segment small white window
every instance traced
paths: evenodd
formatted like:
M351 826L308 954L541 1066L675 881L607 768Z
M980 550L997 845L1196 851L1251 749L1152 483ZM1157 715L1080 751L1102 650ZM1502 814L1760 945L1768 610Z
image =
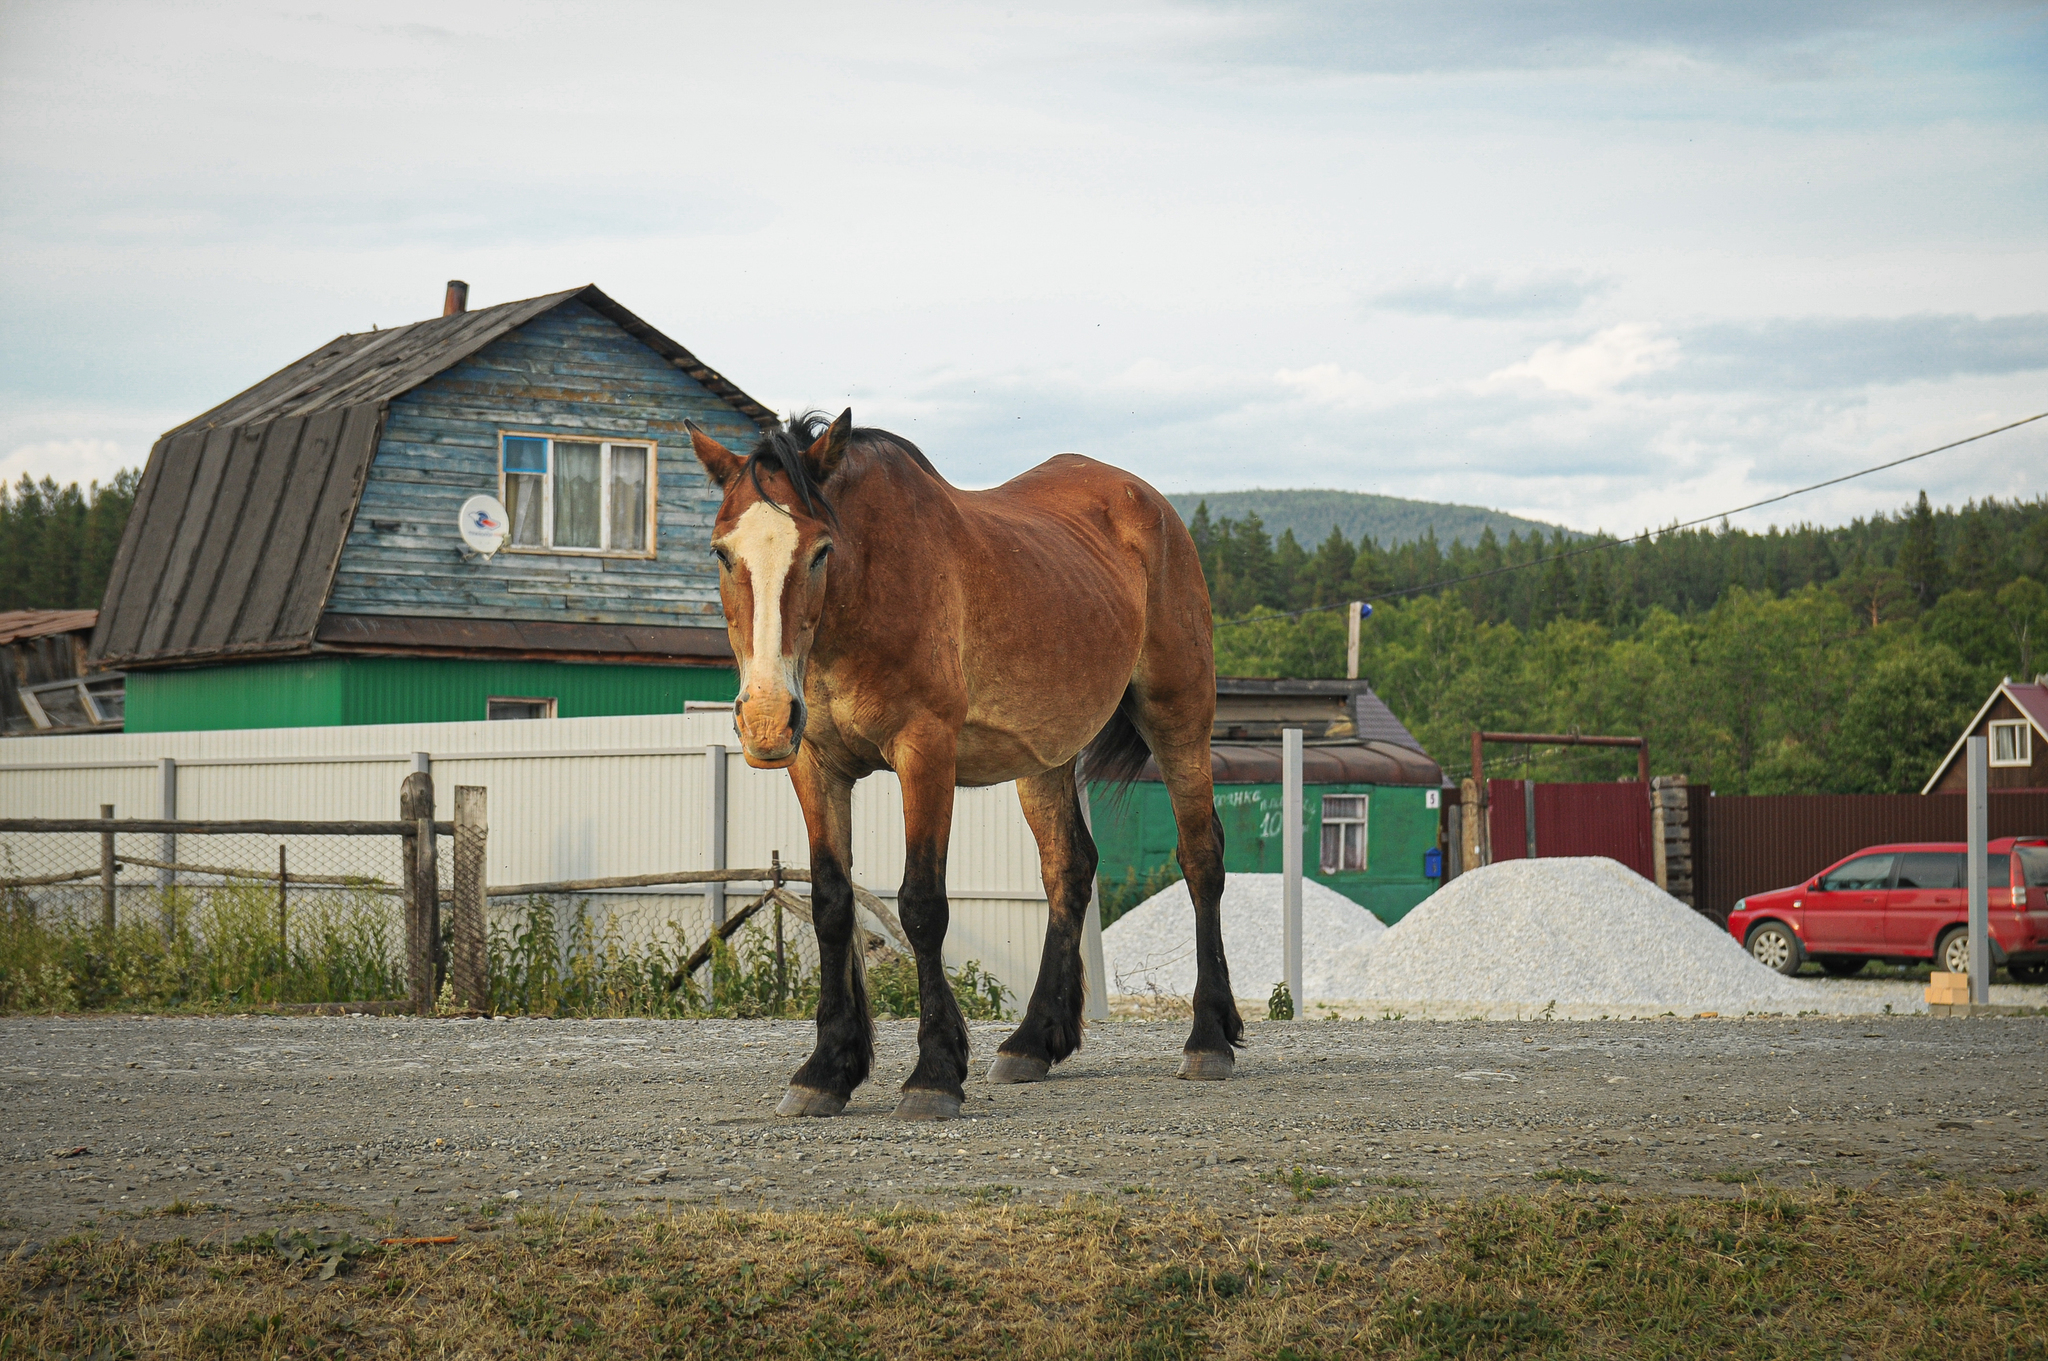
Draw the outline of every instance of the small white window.
M564 439L547 436L507 433L501 435L501 496L510 521L506 547L515 550L650 556L654 538L656 447L651 443Z
M1989 762L1990 766L2023 767L2031 764L2031 753L2030 749L2031 725L2023 720L1993 721L1989 726Z
M551 697L492 697L487 700L487 720L507 720L551 719L557 717L557 700Z
M1368 797L1364 795L1324 795L1321 804L1321 871L1326 874L1348 871L1364 871L1367 867L1367 831Z

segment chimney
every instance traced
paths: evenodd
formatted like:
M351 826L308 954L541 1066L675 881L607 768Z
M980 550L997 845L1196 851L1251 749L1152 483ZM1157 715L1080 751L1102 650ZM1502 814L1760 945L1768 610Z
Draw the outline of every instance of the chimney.
M451 280L447 283L442 316L451 316L466 312L468 296L468 283L458 280Z

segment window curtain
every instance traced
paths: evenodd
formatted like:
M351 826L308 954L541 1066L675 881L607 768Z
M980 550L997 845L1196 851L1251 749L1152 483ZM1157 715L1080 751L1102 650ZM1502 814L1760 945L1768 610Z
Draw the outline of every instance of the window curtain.
M554 447L554 516L553 541L556 548L600 548L602 491L600 478L601 446L595 443L556 441Z
M644 551L646 547L647 518L647 449L628 446L612 446L610 451L611 465L609 547L616 551Z

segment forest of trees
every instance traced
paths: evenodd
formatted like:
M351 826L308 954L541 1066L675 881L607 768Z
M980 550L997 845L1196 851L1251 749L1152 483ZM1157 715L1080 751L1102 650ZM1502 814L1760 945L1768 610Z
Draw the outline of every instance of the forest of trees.
M1646 734L1658 773L1682 773L1723 793L1916 791L2000 677L2029 678L2048 666L2048 497L1933 510L1924 494L1899 515L1758 534L1726 527L1668 532L1634 543L1581 551L1587 540L1483 533L1476 544L1350 542L1340 530L1309 549L1284 532L1276 543L1256 517L1214 519L1199 505L1190 523L1213 595L1219 673L1244 676L1342 677L1345 641L1342 611L1298 612L1358 598L1376 601L1362 634L1361 672L1451 775L1465 774L1471 729ZM139 478L132 469L86 489L27 478L0 488L0 609L98 607ZM1550 779L1607 779L1634 769L1632 754L1582 749L1499 756L1495 769Z
M62 488L48 476L38 483L25 474L12 488L0 481L0 610L90 608L99 606L139 480L138 470L123 470L105 487L95 482L82 491L76 482Z
M1440 546L1430 539L1388 548L1335 535L1310 551L1285 534L1276 545L1256 521L1213 520L1200 508L1191 522L1215 599L1219 672L1230 675L1336 677L1344 674L1344 623L1341 611L1258 618L1350 599L1380 599L1361 636L1361 672L1451 775L1466 773L1471 729L1647 734L1658 773L1683 773L1724 793L1916 791L2001 676L2032 677L2048 660L2048 500L1972 502L1959 510L1932 510L1924 494L1900 515L1759 534L1730 529L1680 531L1582 554L1561 538ZM1531 759L1539 779L1607 779L1633 768L1633 756L1580 749L1518 757L1502 751L1499 769ZM1402 597L1392 593L1518 564L1523 568Z

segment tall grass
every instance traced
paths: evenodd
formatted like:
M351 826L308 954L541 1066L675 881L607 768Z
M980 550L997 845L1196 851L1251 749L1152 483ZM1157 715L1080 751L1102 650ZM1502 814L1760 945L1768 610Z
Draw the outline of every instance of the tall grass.
M391 897L347 888L302 895L291 901L286 942L279 942L276 890L267 884L183 886L124 898L122 918L116 927L40 912L21 890L0 892L0 1012L213 1009L285 1004L400 999L407 993L400 913ZM548 899L533 898L519 915L491 923L488 954L491 1008L495 1013L598 1017L808 1017L816 1013L818 973L792 949L779 970L767 932L751 924L731 943L715 940L707 966L672 991L668 985L694 948L675 923L649 942L628 941L611 915L594 914L583 899L563 912ZM1010 994L976 960L948 973L964 1013L971 1019L1000 1018ZM870 993L877 1016L917 1015L915 964L892 960L873 969Z
M369 892L341 889L303 896L292 904L286 940L280 941L275 890L268 885L229 884L203 887L179 886L124 898L124 918L110 930L98 922L46 917L18 890L0 893L0 1010L136 1010L402 998L406 989L396 940L396 916L388 900Z

